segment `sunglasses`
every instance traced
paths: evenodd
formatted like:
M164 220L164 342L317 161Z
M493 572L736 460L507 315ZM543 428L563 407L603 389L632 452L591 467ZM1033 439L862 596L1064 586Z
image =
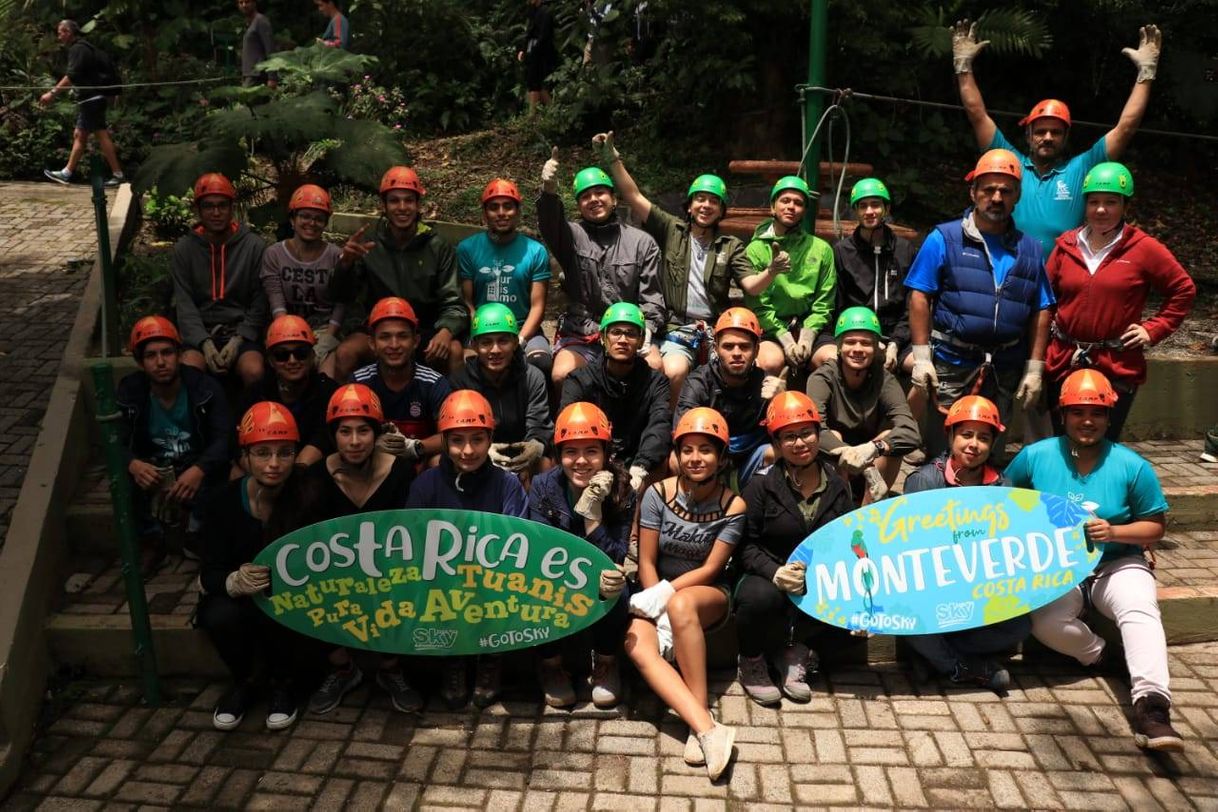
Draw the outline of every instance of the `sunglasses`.
M271 354L272 359L280 363L285 363L292 359L299 361L306 361L313 353L312 348L305 346L306 347L288 348L279 348L272 351Z

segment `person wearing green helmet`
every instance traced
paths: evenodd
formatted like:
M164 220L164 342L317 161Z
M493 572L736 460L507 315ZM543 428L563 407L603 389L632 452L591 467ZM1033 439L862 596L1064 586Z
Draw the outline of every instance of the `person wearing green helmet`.
M772 216L757 227L745 251L756 273L770 276L772 281L756 294L746 293L745 303L757 316L764 332L757 363L768 374L777 376L785 365L797 372L808 367L815 351L817 335L829 326L834 302L836 279L832 248L823 240L803 229L803 219L814 198L806 182L797 176L786 176L776 181L770 193Z
M657 344L664 332L665 306L660 284L660 251L654 239L644 231L619 220L613 179L599 167L587 167L576 174L573 188L580 219L567 222L558 192L559 148L554 147L541 172L542 190L537 202L538 228L554 260L562 270L562 284L568 307L558 318L551 380L559 392L571 371L600 360L603 354L598 322L611 303L622 301L639 303L647 324L639 350L653 369L661 368L661 358Z
M1145 350L1175 332L1192 309L1197 286L1167 247L1126 220L1134 190L1133 176L1123 164L1108 162L1095 166L1084 178L1085 224L1060 236L1046 264L1046 273L1058 298L1045 357L1048 401L1055 404L1062 382L1070 373L1085 366L1100 370L1120 394L1111 412L1106 436L1116 442L1132 405L1137 388L1145 382L1147 374ZM1148 318L1143 315L1148 296L1153 290L1161 300L1157 312ZM1051 411L1055 435L1062 434L1061 414Z
M612 131L594 136L591 143L603 166L610 172L621 199L659 245L663 256L660 280L668 316L664 341L660 348L664 372L669 378L674 404L690 371L708 358L711 340L710 326L729 306L729 289L733 280L745 293L759 295L781 270L770 265L763 274L755 274L742 241L718 230L727 209L727 187L721 178L712 174L699 175L690 185L686 194L684 218L677 217L654 205L642 192L622 162Z
M527 360L519 339L520 322L512 309L502 303L492 302L480 306L473 316L470 343L475 355L462 369L450 376L452 390L468 389L480 392L492 406L496 427L489 454L494 465L517 474L526 489L532 476L552 466L545 453L553 435L547 377Z
M647 325L643 311L635 303L617 302L607 308L599 324L603 351L600 361L581 366L566 378L562 388L559 412L575 402L587 402L598 406L608 417L612 427L611 455L628 469L632 488L637 494L651 478L662 474L669 450L671 413L669 381L662 372L652 368L640 355Z
M920 447L921 436L900 383L886 367L884 356L879 350L881 335L880 320L872 310L864 306L846 308L838 317L834 331L838 352L836 360L817 367L808 379L807 392L822 418L819 433L822 451L839 458L839 472L857 492L865 482L862 505L883 498L895 482L904 455Z

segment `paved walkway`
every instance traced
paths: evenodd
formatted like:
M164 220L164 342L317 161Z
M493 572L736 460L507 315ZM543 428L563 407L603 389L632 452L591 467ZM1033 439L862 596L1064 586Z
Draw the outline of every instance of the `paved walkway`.
M10 519L57 372L63 349L77 313L80 296L96 253L96 234L88 186L63 187L48 183L0 183L0 332L0 384L5 394L0 406L0 545L7 534Z

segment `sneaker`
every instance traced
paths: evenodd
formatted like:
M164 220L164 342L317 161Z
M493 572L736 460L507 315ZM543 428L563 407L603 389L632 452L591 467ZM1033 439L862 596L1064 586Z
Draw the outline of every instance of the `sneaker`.
M1199 460L1210 463L1218 463L1218 428L1208 430L1205 436L1204 448Z
M785 647L775 665L781 677L781 693L793 701L806 704L813 696L807 681L809 659L815 656L805 645L795 643Z
M717 780L726 769L732 759L735 734L735 729L716 722L710 730L698 736L699 742L705 758L707 773L712 781Z
M472 698L473 704L479 708L486 708L495 702L500 694L502 671L502 658L498 655L481 655L476 662L474 686Z
M703 766L705 763L705 759L699 739L698 735L691 729L688 735L684 750L683 757L684 762L690 766Z
M764 655L758 655L754 657L748 657L741 655L738 658L739 680L747 695L756 702L764 706L773 706L780 703L782 694L772 681Z
M1134 740L1137 747L1159 751L1179 751L1184 749L1184 740L1170 725L1170 701L1161 694L1151 693L1138 699L1134 704Z
M551 657L539 660L539 677L546 705L557 708L567 708L573 706L577 700L570 676L562 666L562 656Z
M595 707L602 709L611 709L619 704L621 695L621 685L620 672L616 656L596 654L593 657L593 666L590 679L592 688L592 700Z
M465 659L461 657L450 657L445 660L442 667L442 684L440 696L450 710L456 710L462 708L467 703L466 665Z
M243 681L233 686L219 701L215 707L213 714L213 725L217 730L226 731L233 730L241 724L245 714L254 702L255 692L251 684Z
M298 704L292 692L286 687L277 687L272 688L269 699L267 716L265 724L267 729L273 731L281 730L290 727L297 718L298 710Z
M123 173L117 173L104 181L103 186L107 188L115 188L127 182Z
M311 696L308 703L308 710L312 713L325 715L329 713L338 707L346 693L358 686L362 680L362 670L353 662L345 669L336 669L331 671Z
M403 713L411 713L420 711L424 704L421 694L411 685L399 667L389 669L381 668L377 670L376 683L379 687L387 692L394 708Z
M72 174L69 173L63 170L44 170L44 175L51 180L64 185L69 185L72 181Z
M960 660L950 680L955 684L974 685L990 689L1001 697L1006 695L1011 683L1009 672L1004 668L989 660L980 659Z

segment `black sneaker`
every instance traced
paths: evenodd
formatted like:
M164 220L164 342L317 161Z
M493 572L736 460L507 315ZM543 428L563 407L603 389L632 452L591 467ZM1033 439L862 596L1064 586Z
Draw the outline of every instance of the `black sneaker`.
M990 689L1001 697L1006 697L1011 683L1009 671L990 660L971 659L958 661L955 671L950 678L953 683L965 685L973 685Z
M1138 747L1158 751L1179 751L1184 749L1184 740L1170 724L1170 701L1161 694L1153 693L1138 699L1134 704L1134 717L1135 743Z
M400 668L382 669L377 670L376 684L387 692L395 709L405 713L412 713L421 710L424 704L422 697L416 689L412 687Z
M269 699L268 710L265 724L267 729L273 731L281 730L290 727L297 718L298 710L298 704L291 690L286 686L275 686L271 691Z
M245 714L254 702L256 692L251 684L247 682L240 682L232 687L220 700L215 707L213 714L213 725L217 730L226 731L233 730L241 724Z
M467 677L465 657L450 657L445 660L442 666L442 683L440 695L447 707L451 710L457 710L465 706L467 702Z
M475 706L481 708L487 708L496 701L500 693L502 673L502 660L500 655L481 655L478 659L475 671L475 681L472 700Z
M311 713L320 714L326 714L338 707L346 693L358 686L362 679L362 672L356 663L351 663L349 668L332 670L310 697L308 709Z

